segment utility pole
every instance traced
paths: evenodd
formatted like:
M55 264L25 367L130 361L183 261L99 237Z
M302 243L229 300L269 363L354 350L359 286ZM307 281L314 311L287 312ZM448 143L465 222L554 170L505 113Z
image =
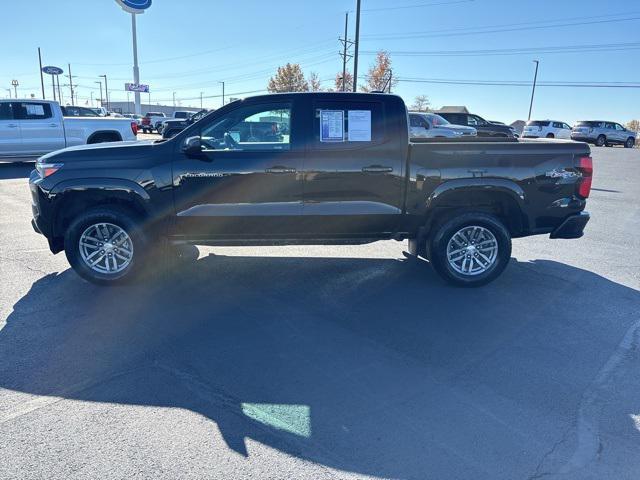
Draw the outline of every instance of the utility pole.
M39 46L38 49L39 64L40 70L40 78L41 82L42 96L43 100L46 99L45 93L43 75L42 66L41 51Z
M11 90L10 88L6 88L6 89L8 93L8 97L9 99L13 98L11 96Z
M11 85L13 86L14 90L15 98L17 99L18 97L17 92L17 88L19 85L19 84L18 80L15 79L11 81Z
M538 69L539 65L539 61L537 60L532 61L536 64L534 78L531 97L528 119L529 121L531 118L532 109L534 98L535 90L536 86Z
M202 111L203 108L203 93L205 92L200 92L200 107Z
M71 71L71 67L69 63L68 65L68 69L69 73L68 74L70 91L71 99L71 103L73 106L74 102L74 92L73 79Z
M354 62L353 87L353 92L357 92L358 72L359 48L359 36L360 26L361 4L361 0L357 0L356 17L355 45Z
M99 98L100 103L100 107L102 107L104 102L103 96L102 85L102 81L96 81L93 83L95 83L99 84L100 88L100 100Z
M353 56L348 53L348 49L355 43L349 40L348 39L348 11L345 14L345 23L344 38L339 38L339 40L343 46L343 51L339 54L342 58L343 65L342 76L342 90L343 92L347 91L346 84L346 67L347 63Z
M175 97L176 93L174 90L173 95L173 110L175 114L176 108L176 101Z
M225 102L225 82L223 81L219 81L221 82L217 82L222 84L222 106L224 106Z
M106 102L107 106L106 107L108 111L110 108L109 95L108 86L107 75L105 74L101 75L98 76L105 78L105 90Z

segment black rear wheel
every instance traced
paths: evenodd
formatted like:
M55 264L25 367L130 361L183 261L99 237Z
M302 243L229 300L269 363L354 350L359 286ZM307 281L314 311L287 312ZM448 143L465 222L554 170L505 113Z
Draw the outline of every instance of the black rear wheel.
M431 263L438 274L450 283L458 286L473 287L484 285L492 281L500 275L509 262L511 254L511 238L509 232L501 221L493 215L481 212L465 212L457 215L436 227L432 234L428 243Z
M624 144L625 148L633 148L633 147L635 144L635 140L633 137L629 137Z
M599 135L596 140L596 146L603 147L601 146L605 146L606 142L606 137L603 135Z

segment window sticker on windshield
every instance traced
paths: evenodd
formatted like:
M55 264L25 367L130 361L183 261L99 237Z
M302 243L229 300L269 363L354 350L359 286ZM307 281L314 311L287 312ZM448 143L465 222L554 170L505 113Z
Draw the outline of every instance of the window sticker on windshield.
M44 116L44 108L42 104L25 104L27 114L30 115L40 116Z
M348 135L348 140L352 142L371 142L371 110L348 110L348 124L349 128Z
M344 112L335 110L320 110L320 142L344 142Z

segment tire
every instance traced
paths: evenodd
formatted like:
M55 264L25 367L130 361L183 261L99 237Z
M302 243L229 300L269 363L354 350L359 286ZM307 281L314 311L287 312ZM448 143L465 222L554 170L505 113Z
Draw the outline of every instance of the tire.
M475 287L487 284L497 278L508 265L511 255L511 236L507 229L499 219L492 215L480 212L468 212L459 214L436 227L428 241L428 248L431 264L437 273L445 280L453 285L465 287ZM456 256L456 250L461 252L462 257ZM484 247L476 249L475 242ZM469 270L469 273L463 273L459 270Z
M595 144L596 146L601 147L606 145L606 137L603 135L599 135L596 140Z
M635 144L635 139L632 137L630 137L625 141L624 146L626 148L633 148Z
M121 284L131 280L141 271L145 258L146 240L136 217L126 210L114 207L105 206L92 209L81 214L72 221L65 233L64 241L66 257L74 270L83 278L92 283L100 285L112 285ZM89 264L95 259L100 259L93 268ZM97 231L99 224L101 231ZM124 234L118 233L120 229ZM105 245L109 246L102 249Z
M551 139L555 138L555 135L552 133L548 133L546 136L546 138Z

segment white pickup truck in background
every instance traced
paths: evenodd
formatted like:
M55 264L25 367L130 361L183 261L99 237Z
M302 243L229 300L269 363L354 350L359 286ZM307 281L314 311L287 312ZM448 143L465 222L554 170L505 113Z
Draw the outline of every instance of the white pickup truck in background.
M0 161L26 161L33 160L46 153L71 146L94 143L136 140L137 128L136 122L125 118L95 117L63 117L62 111L58 103L53 101L28 99L22 100L10 99L12 100L0 100Z

